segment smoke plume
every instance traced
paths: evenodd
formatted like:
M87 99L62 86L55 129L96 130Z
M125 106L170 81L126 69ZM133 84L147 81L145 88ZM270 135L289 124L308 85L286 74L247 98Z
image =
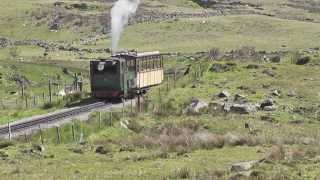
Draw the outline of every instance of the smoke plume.
M129 17L135 13L137 9L140 2L140 0L118 0L114 5L111 11L111 26L112 42L112 51L115 52L117 48L120 38L122 31L123 33L124 26L128 23Z

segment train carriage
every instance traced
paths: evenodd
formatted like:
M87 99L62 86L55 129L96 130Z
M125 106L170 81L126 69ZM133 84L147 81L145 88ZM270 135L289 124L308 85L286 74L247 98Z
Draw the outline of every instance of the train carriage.
M132 52L128 53L124 53L118 54L106 59L102 59L91 61L90 65L91 85L92 96L99 98L107 99L118 98L134 96L138 94L145 93L150 87L155 86L161 84L164 78L163 59L162 55L158 52L151 52L141 53Z

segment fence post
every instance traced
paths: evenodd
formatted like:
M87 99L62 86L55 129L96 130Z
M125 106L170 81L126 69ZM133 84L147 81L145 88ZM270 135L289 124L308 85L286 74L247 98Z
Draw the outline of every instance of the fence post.
M28 97L26 97L25 100L25 105L27 109L28 107Z
M36 96L33 96L33 103L35 107L37 105L36 100Z
M75 140L75 133L74 124L74 120L72 123L72 136L74 142Z
M110 126L111 128L113 126L112 117L113 119L112 115L113 117L112 110L113 109L110 109Z
M28 140L26 132L24 135L25 141L27 144L28 142Z
M57 140L58 144L62 143L61 142L61 138L59 126L56 126Z
M52 84L51 80L49 80L49 86L48 84L49 88L48 86L49 90L49 102L52 103L52 86L51 88Z
M167 78L167 92L169 92L169 84L170 86L169 82L170 78L169 80L169 75Z
M44 144L43 133L42 132L41 125L39 125L39 130L40 134L41 144Z
M8 135L9 137L8 136L9 140L10 142L12 138L11 126L9 121L8 123Z
M125 117L125 101L123 97L122 99L122 118L124 121Z
M21 95L23 99L25 92L24 84L22 82L21 87Z
M101 129L101 124L102 116L100 110L99 112L99 129Z
M139 92L137 100L137 107L135 108L138 108L138 113L142 112L141 111L141 96Z
M162 110L162 102L161 91L161 87L159 87L159 114L161 114Z
M131 115L133 112L133 99L131 99L131 105L130 103L131 111Z
M174 83L173 87L176 88L176 69L175 67L174 74L174 78L173 76Z

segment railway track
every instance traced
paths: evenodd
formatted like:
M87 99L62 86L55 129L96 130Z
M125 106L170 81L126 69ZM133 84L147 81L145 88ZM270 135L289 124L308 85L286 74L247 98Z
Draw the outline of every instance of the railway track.
M87 113L95 109L107 107L111 107L113 105L105 102L97 102L91 104L78 107L74 108L68 109L62 112L53 113L48 115L46 115L39 117L32 118L28 120L21 122L13 123L7 126L4 126L0 127L0 137L4 137L9 135L9 131L12 134L18 133L22 131L37 127L42 124L53 123L58 122L65 119L80 115L84 113Z

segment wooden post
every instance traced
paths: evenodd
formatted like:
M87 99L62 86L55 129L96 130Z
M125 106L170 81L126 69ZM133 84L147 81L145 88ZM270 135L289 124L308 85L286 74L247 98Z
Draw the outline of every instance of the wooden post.
M24 96L25 92L25 88L23 82L21 85L21 93L22 99Z
M52 103L52 83L50 79L49 81L49 86L48 84L49 88L48 86L49 90L49 102Z
M41 125L39 125L39 130L41 142L41 144L44 144L43 133L42 132Z
M125 101L123 97L122 99L122 118L124 121L125 117Z
M59 145L61 142L61 138L59 126L57 126L56 129L57 137L57 141Z
M138 113L142 112L141 111L141 97L139 92L137 100L137 107L136 108L138 109Z
M36 96L33 96L33 105L36 106L37 104L36 100Z
M161 110L162 106L161 108L162 104L161 106L162 102L161 91L161 87L159 87L159 114L161 114L161 112L162 108Z
M27 144L28 142L28 140L26 132L24 135L25 141Z
M112 110L112 109L110 109L110 127L114 126L113 125L113 124L112 120L113 118L112 115L113 117Z
M101 129L101 121L102 119L101 112L99 112L99 129Z
M43 103L45 102L45 93L43 91L42 95Z
M8 136L10 142L12 138L11 126L9 121L8 124Z
M72 123L72 136L74 142L75 140L75 133L74 124L74 120Z
M169 75L167 78L167 92L169 92L169 84L170 86L169 82L170 78L169 80Z
M174 71L174 75L173 80L174 80L173 85L174 88L176 88L176 68Z
M27 109L28 107L28 97L26 97L25 100L25 105Z
M131 99L131 105L130 103L131 109L131 115L133 112L133 99Z

